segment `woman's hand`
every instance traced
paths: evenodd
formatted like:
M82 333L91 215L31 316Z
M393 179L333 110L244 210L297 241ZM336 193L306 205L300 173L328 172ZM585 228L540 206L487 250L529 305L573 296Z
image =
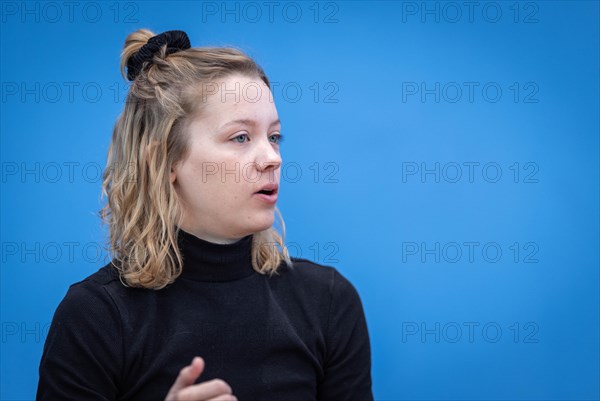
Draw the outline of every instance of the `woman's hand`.
M165 401L237 401L237 399L232 393L231 387L224 381L220 379L216 379L197 384L193 384L197 378L202 372L204 368L204 360L200 357L195 357L191 364L181 369L179 374L167 395Z

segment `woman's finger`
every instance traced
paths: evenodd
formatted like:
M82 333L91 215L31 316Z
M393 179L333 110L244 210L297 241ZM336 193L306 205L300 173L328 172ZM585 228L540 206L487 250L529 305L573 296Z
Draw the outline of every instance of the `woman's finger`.
M221 396L214 398L212 398L205 401L237 401L237 397L232 394L229 394Z
M231 400L227 396L231 395L232 391L231 387L224 381L220 379L214 379L212 380L191 386L190 386L182 390L177 393L177 401L203 401L215 399Z
M178 397L176 397L179 392L185 388L193 384L202 372L204 368L204 360L200 357L196 357L192 360L191 364L181 369L175 381L171 387L166 397L166 401L178 401Z

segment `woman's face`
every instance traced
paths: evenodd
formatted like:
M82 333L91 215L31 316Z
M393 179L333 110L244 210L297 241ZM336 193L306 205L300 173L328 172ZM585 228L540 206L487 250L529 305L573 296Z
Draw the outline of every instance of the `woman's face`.
M201 102L204 108L200 116L191 122L187 131L188 143L187 157L173 166L171 177L183 207L184 221L181 228L203 239L218 243L232 243L245 236L271 227L274 221L275 203L255 193L267 185L279 185L281 160L279 144L280 123L271 92L262 80L239 75L233 75L218 82L204 85L204 91L209 94Z

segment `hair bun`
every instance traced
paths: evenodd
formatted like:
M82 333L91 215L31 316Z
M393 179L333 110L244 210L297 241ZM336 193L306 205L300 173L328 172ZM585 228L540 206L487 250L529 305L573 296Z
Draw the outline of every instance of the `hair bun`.
M171 30L152 37L139 49L139 51L132 55L127 62L127 79L133 81L140 72L145 62L152 62L154 55L158 53L163 45L167 46L165 56L181 50L185 50L191 47L190 41L188 36L184 31L178 30Z

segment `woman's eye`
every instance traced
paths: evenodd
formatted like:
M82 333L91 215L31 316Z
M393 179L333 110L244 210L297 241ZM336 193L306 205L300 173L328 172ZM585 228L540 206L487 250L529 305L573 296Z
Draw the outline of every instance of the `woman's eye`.
M270 138L275 138L274 144L275 143L279 144L283 141L284 137L282 134L275 134L270 136L272 137Z
M241 141L237 139L242 138L249 136L247 135L249 134L242 134L232 139L234 141L239 143L243 143L246 141Z
M280 144L283 141L284 137L282 134L274 134L270 136L272 142L276 144ZM245 143L246 141L242 139L246 139L248 138L248 134L242 134L232 138L232 141L234 141L238 143Z

